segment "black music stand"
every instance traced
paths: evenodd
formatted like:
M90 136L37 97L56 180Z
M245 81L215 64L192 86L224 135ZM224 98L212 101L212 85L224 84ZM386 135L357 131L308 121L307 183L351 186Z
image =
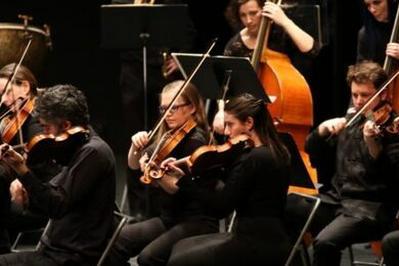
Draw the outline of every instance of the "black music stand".
M194 77L192 83L198 87L202 96L207 99L222 99L223 93L222 87L223 87L226 74L231 71L231 79L229 83L229 88L226 95L226 98L238 95L245 92L249 93L258 98L264 100L266 104L271 102L266 94L264 89L248 59L243 57L215 56L210 56L205 61ZM187 78L191 73L201 59L202 54L172 53L172 55L178 65L183 77Z
M101 26L102 30L101 43L101 47L107 49L130 50L142 50L143 58L143 78L144 100L144 119L145 129L148 130L147 105L147 48L167 48L178 50L187 47L187 43L191 43L194 35L194 29L188 14L187 5L144 5L122 4L114 4L110 5L101 5Z
M291 169L290 174L289 185L299 187L310 189L316 189L311 179L304 163L299 152L296 144L291 134L286 132L278 132L279 136L281 140L285 145L291 155Z

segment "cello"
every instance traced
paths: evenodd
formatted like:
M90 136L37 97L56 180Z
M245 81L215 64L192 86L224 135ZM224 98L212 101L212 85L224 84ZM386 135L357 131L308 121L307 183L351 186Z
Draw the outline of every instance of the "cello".
M292 65L291 61L287 55L267 48L267 46L272 24L270 19L262 16L257 38L256 45L251 59L251 63L258 75L258 77L271 101L266 107L274 120L278 131L283 132L287 132L291 134L298 148L299 152L314 185L317 183L317 174L315 169L311 166L308 154L304 151L305 141L307 136L313 123L313 105L311 92L308 84L302 74ZM290 186L290 191L294 191L309 194L316 194L316 190L307 188ZM275 1L269 0L280 6L282 0Z

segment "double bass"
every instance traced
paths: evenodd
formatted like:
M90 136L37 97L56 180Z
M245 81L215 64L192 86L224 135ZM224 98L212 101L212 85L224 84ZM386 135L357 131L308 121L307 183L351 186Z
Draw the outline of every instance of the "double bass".
M393 80L389 88L389 97L393 110L395 110L398 114L399 112L399 81L397 77L395 80ZM383 68L385 72L389 75L393 75L395 72L399 70L399 65L397 60L389 56L386 56L384 62ZM397 9L394 23L390 38L390 43L394 42L397 43L399 42L399 4Z
M271 101L267 106L268 109L275 122L278 131L283 132L287 132L291 134L299 150L301 157L312 180L313 184L317 184L317 174L315 169L311 166L308 154L304 151L305 141L308 134L313 124L313 105L311 92L308 84L302 74L292 65L291 61L287 55L267 48L268 41L272 24L269 19L262 16L255 48L251 59L251 63L258 75L258 77ZM291 186L290 191L300 192L310 194L315 194L317 190L300 187L295 187ZM282 0L272 1L279 5L281 4Z

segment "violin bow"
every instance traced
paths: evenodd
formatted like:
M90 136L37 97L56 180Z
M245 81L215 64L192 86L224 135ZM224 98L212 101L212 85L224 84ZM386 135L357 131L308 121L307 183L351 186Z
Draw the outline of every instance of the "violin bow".
M177 99L179 98L184 91L202 65L206 58L209 57L210 51L212 50L216 43L217 39L214 39L206 52L202 57L200 61L196 67L190 75L184 82L182 86L180 87L178 91L174 96L171 102L166 109L165 112L161 117L154 128L150 133L148 137L148 141L150 142L155 135L166 118L166 117L172 108Z
M364 104L362 108L358 110L356 114L346 123L345 127L348 127L353 124L353 123L359 116L365 112L365 111L378 96L384 91L385 91L388 86L399 74L399 70L398 70L386 81L383 84L371 98Z
M21 130L19 121L18 117L20 110L18 105L16 102L16 98L14 92L11 88L12 84L13 83L21 65L28 51L33 39L30 35L28 38L28 42L24 50L20 59L15 67L14 67L12 75L7 81L5 87L3 94L7 92L9 90L11 90L11 94L13 99L16 115L15 119L18 130L18 136L20 144L21 145L23 145L24 141L23 140L22 130ZM1 106L3 102L1 100L0 105Z

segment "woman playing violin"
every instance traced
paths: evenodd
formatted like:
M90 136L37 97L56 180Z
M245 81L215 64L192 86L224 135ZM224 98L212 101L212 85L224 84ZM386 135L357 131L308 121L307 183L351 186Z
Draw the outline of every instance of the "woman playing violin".
M23 66L18 69L13 82L9 83L16 64L15 63L4 66L0 71L0 85L1 103L6 112L1 115L0 128L1 142L16 145L27 142L34 136L42 132L42 128L39 122L32 116L33 104L37 94L38 83L35 77L29 69ZM0 218L0 253L8 252L10 247L8 232L17 233L22 228L36 228L40 227L46 223L47 218L41 215L38 215L24 209L28 207L27 194L21 183L15 177L15 173L11 171L9 166L0 161ZM44 181L46 181L60 170L53 162L48 161L39 163L35 165L31 165L32 170ZM7 88L5 87L8 82Z
M222 216L230 213L235 209L237 214L235 227L233 233L223 233L192 237L180 241L175 245L168 266L210 265L282 265L287 258L289 249L288 237L285 232L282 222L288 186L288 174L290 163L290 155L278 136L272 120L265 107L263 101L259 100L248 94L244 94L227 102L225 109L225 133L230 139L242 134L246 135L254 142L254 147L247 149L227 168L224 187L220 190L211 193L201 190L194 190L197 180L182 177L177 184L180 188L180 192L194 198L199 198L208 211L216 215ZM170 167L178 171L172 163Z
M159 187L160 192L161 216L125 226L122 230L109 257L108 265L127 265L127 261L138 254L138 265L162 265L166 264L173 246L179 239L195 235L216 232L218 228L216 219L205 215L198 202L179 193L170 194L164 182L169 181L165 178L152 181L152 185ZM132 143L128 157L129 167L134 168L140 168L145 170L148 158L153 156L154 149L160 141L164 143L159 147L160 154L166 145L171 145L174 141L166 136L176 136L175 132L180 132L189 123L193 125L191 129L187 129L185 134L169 154L157 155L162 160L169 156L179 158L192 154L195 149L208 143L208 128L201 96L193 85L189 84L179 98L177 98L166 117L153 143L148 146L148 132L138 132L132 136ZM180 80L168 84L163 88L160 98L160 112L164 113L176 93L184 82Z

